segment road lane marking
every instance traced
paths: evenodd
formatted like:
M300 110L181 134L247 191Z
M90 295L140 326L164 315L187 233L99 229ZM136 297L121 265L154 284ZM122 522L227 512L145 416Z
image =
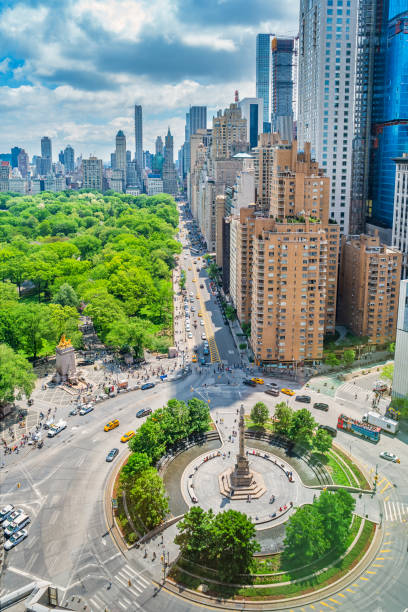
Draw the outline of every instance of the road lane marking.
M391 552L391 549L384 549L380 550L380 551L381 555L382 553L386 553Z
M375 574L378 572L374 571L367 570L366 573L369 574Z
M385 560L385 557L377 557L376 560Z
M119 600L118 603L124 610L127 610L128 609L126 605L122 604L121 600L120 602Z
M324 602L321 602L321 606L322 605L331 609L334 610L335 608Z
M336 600L333 598L329 598L329 602L330 601L337 604L337 605L341 605L342 602L340 602Z
M392 483L388 482L387 483L383 488L384 489L381 489L380 493L383 494L386 490L387 489L392 486L393 486Z
M386 482L386 477L384 477L377 483L377 487L379 487L385 480Z
M102 607L95 602L92 598L89 598L89 600L93 607L99 610L100 609L102 609Z
M373 567L384 567L384 564L373 564Z
M369 581L369 579L365 577L363 577L363 576L358 579L365 581Z
M349 588L344 589L348 592L355 593L355 591Z
M391 496L387 495L384 500L384 501L388 501L390 497Z

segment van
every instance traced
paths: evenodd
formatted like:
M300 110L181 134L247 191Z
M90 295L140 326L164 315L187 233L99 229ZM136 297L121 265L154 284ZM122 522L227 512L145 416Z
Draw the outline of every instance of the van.
M9 537L14 533L18 531L30 523L30 519L28 515L24 514L20 514L14 521L10 523L4 531L5 537Z

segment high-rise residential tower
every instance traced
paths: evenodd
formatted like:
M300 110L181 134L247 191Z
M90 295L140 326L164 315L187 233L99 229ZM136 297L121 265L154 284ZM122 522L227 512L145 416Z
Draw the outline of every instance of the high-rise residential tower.
M273 37L272 41L271 70L271 114L272 132L276 132L280 134L281 139L291 142L293 134L293 99L294 95L293 88L294 38Z
M89 189L93 189L102 191L103 179L103 169L102 160L92 156L88 159L84 159L82 162L83 172L83 188Z
M155 145L155 154L158 155L158 154L163 155L164 150L163 141L160 135L156 138Z
M75 163L74 150L71 145L67 145L67 146L64 150L64 162L65 172L68 174L73 173L75 168Z
M263 133L263 100L260 98L245 98L239 101L239 106L242 112L242 116L247 120L247 137L249 142L250 148L255 148L258 143L258 136Z
M51 140L48 136L41 137L41 156L44 161L42 167L42 174L46 174L50 172L52 167L52 145Z
M163 187L163 192L176 196L178 191L177 184L177 174L174 163L173 142L173 136L171 135L170 128L168 128L168 132L165 138L165 146L163 167L162 171Z
M135 159L140 180L142 178L143 162L143 134L142 111L142 105L135 105L134 110L135 114L134 118L135 126Z
M18 147L16 146L11 148L11 168L19 167L18 166L18 156L21 150L22 150L21 147Z
M206 129L207 125L207 106L191 106L188 113L186 113L185 138L183 157L183 165L184 169L183 174L186 175L190 169L190 139L192 135L196 134L198 130Z
M271 120L270 112L271 110L271 44L273 34L257 34L256 39L256 97L263 99L263 122L268 124Z
M349 209L351 185L351 168L352 142L354 129L353 122L357 15L358 0L301 0L300 5L299 40L299 66L297 131L299 148L303 148L305 142L311 142L313 156L331 179L330 216L338 222L342 233L347 233L349 226Z
M119 130L116 136L115 162L115 169L122 171L123 186L126 187L126 171L127 167L126 154L126 138L122 130Z
M29 158L27 154L24 149L21 149L21 150L18 156L18 169L20 172L22 178L24 179L27 177L28 171L29 162Z
M408 222L408 152L401 157L393 160L396 164L393 223L392 236L392 246L398 249L402 254L402 279L408 279L408 238L407 234Z
M237 153L244 151L248 148L247 133L247 121L242 115L241 107L235 102L222 112L221 110L217 112L217 116L213 118L212 141L212 156L213 160L222 159L228 159Z

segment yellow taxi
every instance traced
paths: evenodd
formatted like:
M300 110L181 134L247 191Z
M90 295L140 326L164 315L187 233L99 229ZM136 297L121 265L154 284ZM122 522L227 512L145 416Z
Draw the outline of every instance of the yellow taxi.
M197 357L194 353L192 357L192 362L195 363L197 362Z
M107 432L119 426L119 421L118 419L114 419L106 424L104 427L104 431Z
M252 380L252 381L258 384L264 384L264 380L262 378L254 377L250 379Z
M127 442L135 436L135 431L131 430L126 433L121 437L120 441L124 443Z
M200 298L199 294L197 294L196 297L197 300L201 299Z
M200 317L202 317L203 316L201 312L199 312L196 314Z
M190 267L188 267L188 270L191 271L193 269Z
M283 393L290 396L294 396L295 394L296 393L292 390L287 388L282 388L281 391Z
M192 279L193 282L197 282L197 279L195 278Z

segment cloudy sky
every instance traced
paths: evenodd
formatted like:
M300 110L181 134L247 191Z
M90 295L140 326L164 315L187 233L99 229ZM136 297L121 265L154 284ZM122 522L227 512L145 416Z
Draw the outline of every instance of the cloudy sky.
M233 100L234 90L239 89L240 97L255 96L255 37L258 32L273 32L279 34L296 34L299 0L154 0L0 0L0 152L8 152L13 145L23 146L30 155L40 154L40 136L49 135L53 142L53 157L67 144L74 146L76 155L96 154L107 161L114 146L114 138L118 129L123 129L128 139L126 148L134 150L132 104L143 104L144 122L144 147L153 150L155 137L166 132L168 124L175 135L175 149L180 146L184 138L185 114L190 104L207 105L210 119L217 109L225 107Z

